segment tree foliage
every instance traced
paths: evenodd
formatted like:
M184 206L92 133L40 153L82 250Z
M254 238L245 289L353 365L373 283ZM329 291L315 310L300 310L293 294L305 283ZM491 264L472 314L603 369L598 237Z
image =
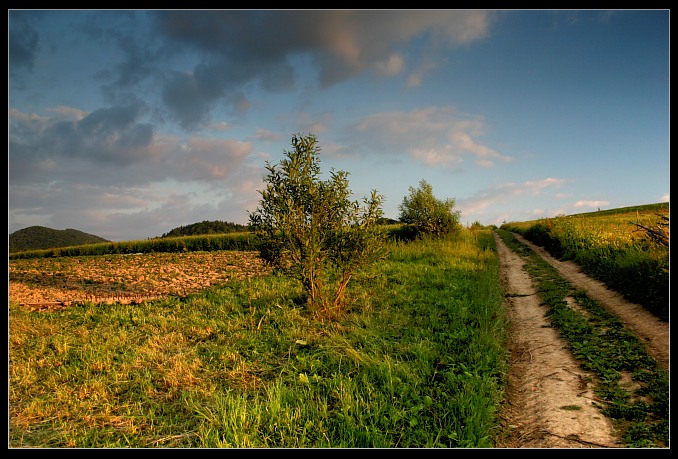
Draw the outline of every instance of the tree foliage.
M40 226L32 226L17 231L9 235L8 240L8 248L10 253L24 251L57 248L86 245L110 241L95 235L90 234L74 229L56 230L51 228Z
M261 198L259 206L250 216L250 226L261 238L261 255L263 259L286 274L300 280L306 293L309 307L318 313L326 315L337 315L342 311L347 284L359 269L376 260L382 255L384 244L383 236L378 227L378 221L382 214L381 206L383 198L373 189L370 198L363 198L362 206L358 201L352 201L347 172L331 170L329 179L321 180L318 139L312 134L305 136L294 134L291 143L294 150L285 152L285 158L277 165L266 164L265 190L260 191Z
M245 225L219 220L211 221L204 220L201 222L195 223L188 225L175 228L166 233L165 233L160 237L164 238L186 236L212 234L219 234L248 231L249 228Z
M460 211L453 211L455 204L455 200L450 198L443 200L438 199L433 195L432 186L424 180L420 180L418 188L409 187L409 195L404 197L403 202L399 205L400 215L400 221L414 227L417 233L423 235L428 235L439 236L452 233L458 230L460 226Z

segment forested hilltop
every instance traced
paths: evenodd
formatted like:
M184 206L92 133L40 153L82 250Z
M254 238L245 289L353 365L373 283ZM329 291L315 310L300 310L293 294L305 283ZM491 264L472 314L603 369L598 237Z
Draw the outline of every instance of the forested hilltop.
M103 238L74 229L57 230L41 226L32 226L17 231L9 235L9 253L15 252L74 246L107 242L111 242Z
M205 221L175 228L161 236L161 238L211 234L216 234L249 231L247 226L230 222L217 220L215 221Z

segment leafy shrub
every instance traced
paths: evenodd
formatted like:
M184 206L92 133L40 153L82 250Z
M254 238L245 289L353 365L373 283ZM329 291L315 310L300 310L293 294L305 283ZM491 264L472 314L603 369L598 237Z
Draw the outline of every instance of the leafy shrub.
M286 157L277 165L265 164L269 174L265 177L266 188L260 192L262 197L259 207L250 215L250 226L261 239L260 250L262 258L271 265L286 274L301 281L310 307L322 315L338 315L341 311L347 284L360 268L381 256L384 236L378 225L382 212L381 207L382 197L373 191L371 197L363 199L364 207L349 198L352 194L348 187L348 172L332 170L328 180L319 180L320 170L319 148L315 135L308 136L294 135L292 139L293 150L285 152Z
M404 197L403 201L399 206L401 221L413 227L416 233L423 235L428 235L439 236L452 233L459 231L460 227L459 221L461 212L453 210L455 203L454 199L439 200L433 194L431 185L424 180L421 180L418 188L409 187L409 195Z

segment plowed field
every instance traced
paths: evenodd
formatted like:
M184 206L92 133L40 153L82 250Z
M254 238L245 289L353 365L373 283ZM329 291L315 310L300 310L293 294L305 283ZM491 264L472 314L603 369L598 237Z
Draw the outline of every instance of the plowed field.
M9 299L35 310L62 308L74 303L90 301L97 303L131 303L164 297L181 297L218 285L222 285L233 279L247 278L269 272L255 252L222 251L218 252L161 253L80 257L70 257L14 260L9 263Z

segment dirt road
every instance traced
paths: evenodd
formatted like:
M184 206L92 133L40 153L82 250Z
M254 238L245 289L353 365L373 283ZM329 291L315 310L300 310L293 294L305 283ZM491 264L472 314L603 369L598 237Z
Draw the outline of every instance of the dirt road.
M620 447L611 422L600 411L595 402L596 398L590 382L593 376L581 369L556 330L549 327L545 312L530 277L523 268L524 261L506 246L499 236L495 235L507 305L511 320L511 346L512 364L507 391L507 403L503 415L508 436L497 447L522 448L611 448ZM609 290L601 283L586 276L576 264L558 261L549 255L546 251L516 235L518 239L543 257L577 288L587 291L588 295L619 316L627 326L646 341L649 353L668 369L668 324L663 323L637 305L629 303L616 293Z
M575 287L586 291L589 297L599 302L604 307L618 316L626 326L645 342L648 352L664 369L669 370L669 324L662 321L639 305L625 300L623 296L616 292L608 289L603 283L584 274L578 264L568 261L561 261L553 257L543 248L531 243L515 233L516 238L541 256Z

